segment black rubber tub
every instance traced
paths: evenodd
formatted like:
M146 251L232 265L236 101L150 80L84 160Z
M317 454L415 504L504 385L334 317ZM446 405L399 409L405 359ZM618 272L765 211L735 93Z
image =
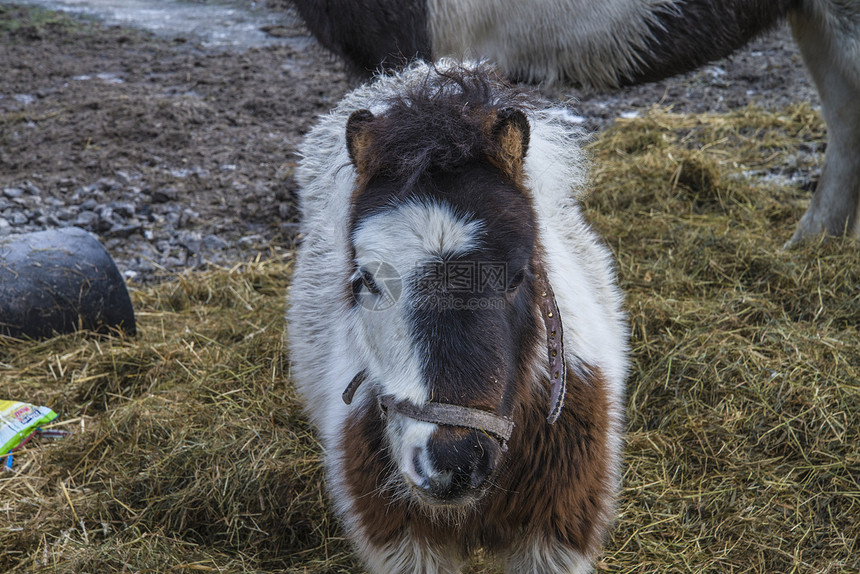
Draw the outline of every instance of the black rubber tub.
M83 329L100 332L119 330L130 335L137 334L134 312L125 283L113 260L98 240L83 229L71 227L62 229L8 236L0 239L0 335L18 338L42 338Z

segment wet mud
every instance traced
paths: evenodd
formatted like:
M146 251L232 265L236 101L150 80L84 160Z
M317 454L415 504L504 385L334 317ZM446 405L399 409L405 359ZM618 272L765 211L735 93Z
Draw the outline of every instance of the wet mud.
M297 225L295 170L297 146L318 115L325 114L358 80L309 36L284 0L272 0L267 4L217 2L195 3L191 9L221 14L206 26L179 31L156 26L132 25L108 11L78 10L67 16L14 4L0 5L0 235L76 225L99 236L128 280L149 282L183 269L215 264L227 266L256 257L282 256L294 242ZM569 103L585 129L596 133L618 117L634 115L656 104L681 112L727 111L754 102L770 107L817 99L786 28L758 40L733 57L679 78L609 93L577 91L562 87L543 87L544 94ZM236 35L216 42L206 29L228 30L227 21L236 23ZM91 3L119 4L129 8L144 1L87 0ZM55 4L80 4L72 0L55 0ZM189 3L174 2L185 11Z

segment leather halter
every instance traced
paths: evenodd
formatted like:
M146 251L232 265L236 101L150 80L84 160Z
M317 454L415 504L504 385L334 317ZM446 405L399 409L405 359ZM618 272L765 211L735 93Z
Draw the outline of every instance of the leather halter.
M563 338L563 326L557 303L550 283L542 267L538 267L535 274L536 286L539 292L541 313L543 317L547 340L547 348L549 364L549 374L551 387L550 402L550 409L547 420L551 425L557 420L563 407L566 391L566 362L564 357Z
M507 442L510 438L514 427L514 422L509 418L473 408L450 404L433 402L426 402L423 406L419 407L407 401L398 401L394 395L381 395L378 400L383 413L392 410L413 419L425 422L454 426L486 432L500 440L503 452L507 450Z
M503 451L507 450L507 443L515 426L512 419L489 412L464 406L428 401L421 406L417 406L407 401L399 401L392 395L383 395L378 397L378 403L383 413L393 410L407 417L425 422L461 427L485 432L499 439ZM539 299L539 305L546 332L550 385L550 407L547 421L551 424L556 422L563 406L566 390L566 367L563 345L563 327L557 303L548 279L542 268L538 266L535 273L535 286ZM351 404L355 393L360 385L366 380L366 372L362 369L350 382L342 394L342 399L347 404Z

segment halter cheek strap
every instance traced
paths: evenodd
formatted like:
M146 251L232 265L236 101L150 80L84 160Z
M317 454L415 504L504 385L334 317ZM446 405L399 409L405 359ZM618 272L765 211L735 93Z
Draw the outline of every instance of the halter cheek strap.
M362 370L354 376L342 394L342 399L347 406L352 402L354 395L361 383L365 381L366 377L366 371Z
M550 382L551 387L550 400L550 408L547 420L551 425L557 420L563 407L566 391L566 362L564 357L562 321L552 288L546 275L542 268L538 267L535 276L542 315L546 332Z

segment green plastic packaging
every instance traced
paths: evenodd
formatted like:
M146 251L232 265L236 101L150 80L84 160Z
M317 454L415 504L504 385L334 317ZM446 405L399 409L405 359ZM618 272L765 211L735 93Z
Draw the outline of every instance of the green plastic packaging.
M35 406L27 403L4 400L0 400L0 456L6 455L35 432L38 427L56 419L58 415L48 407Z

